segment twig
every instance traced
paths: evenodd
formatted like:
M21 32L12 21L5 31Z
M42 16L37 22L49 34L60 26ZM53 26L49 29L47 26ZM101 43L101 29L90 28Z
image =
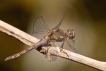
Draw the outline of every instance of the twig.
M69 57L65 54L61 52L60 51L59 47L50 47L48 51L49 53L57 56L71 60L84 64L95 68L101 70L106 71L106 62L99 61L85 56L72 52L64 49L62 50L68 53L67 54L69 55ZM0 31L1 31L9 35L13 36L18 39L22 42L26 44L27 45L31 46L35 44L34 43L38 42L40 40L36 38L18 29L0 20ZM42 50L46 50L48 49L43 47Z

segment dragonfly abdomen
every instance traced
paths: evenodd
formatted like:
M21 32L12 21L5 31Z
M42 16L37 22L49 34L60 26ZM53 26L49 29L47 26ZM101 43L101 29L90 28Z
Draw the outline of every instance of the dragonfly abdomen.
M47 44L47 39L41 39L41 40L31 47L27 48L24 50L18 53L13 55L6 58L5 61L13 59L23 55L24 54L28 52L41 46L47 45L48 43Z

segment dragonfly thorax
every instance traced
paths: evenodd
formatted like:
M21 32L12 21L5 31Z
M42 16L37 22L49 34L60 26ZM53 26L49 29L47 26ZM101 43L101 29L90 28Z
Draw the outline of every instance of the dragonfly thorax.
M65 32L64 34L63 30L59 29L57 31L51 32L53 33L49 36L52 41L55 41L60 42L64 40L65 38Z
M74 30L70 29L67 30L67 35L69 39L73 39L75 36L75 34Z

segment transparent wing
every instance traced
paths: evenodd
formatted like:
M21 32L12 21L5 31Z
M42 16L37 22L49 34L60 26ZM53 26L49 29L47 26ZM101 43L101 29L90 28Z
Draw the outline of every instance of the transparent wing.
M33 29L32 35L35 36L38 38L44 37L42 36L49 30L50 30L45 21L43 17L41 16L36 19L34 24ZM37 37L37 36L38 36L39 37Z
M53 30L59 28L65 16L66 15L64 15L59 24L52 29Z
M52 61L56 61L57 60L57 56L52 55L51 57Z
M33 29L32 35L38 37L36 38L40 38L44 36L44 34L48 32L49 29L50 31L50 29L47 25L43 17L41 16L39 17L35 20L35 21ZM56 61L57 57L52 55L51 58L53 61ZM52 46L56 47L54 42L51 42Z
M72 50L76 53L78 53L77 49L75 48L66 40L67 43Z

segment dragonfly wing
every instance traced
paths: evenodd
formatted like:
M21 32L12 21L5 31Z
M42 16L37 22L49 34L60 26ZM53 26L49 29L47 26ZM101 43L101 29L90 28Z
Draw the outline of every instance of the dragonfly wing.
M51 55L51 57L52 61L56 61L57 60L57 56Z
M33 35L34 36L38 35L42 35L41 38L49 29L49 28L46 23L43 17L41 16L39 17L35 20L35 22L33 28L32 36Z
M65 16L66 15L64 15L59 24L52 29L53 30L59 28Z
M79 52L75 49L77 48L74 48L66 39L68 46L69 44L69 46L74 52L78 53Z

